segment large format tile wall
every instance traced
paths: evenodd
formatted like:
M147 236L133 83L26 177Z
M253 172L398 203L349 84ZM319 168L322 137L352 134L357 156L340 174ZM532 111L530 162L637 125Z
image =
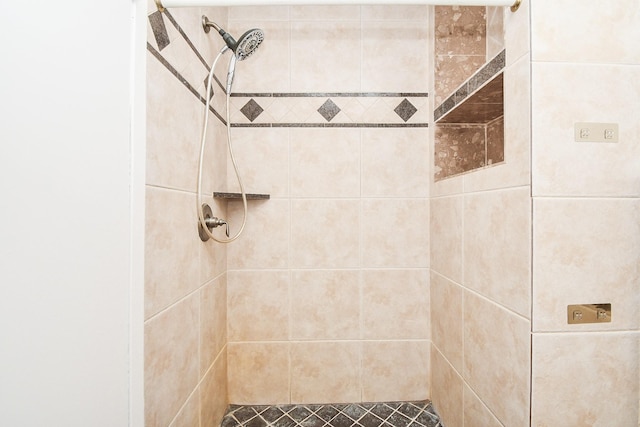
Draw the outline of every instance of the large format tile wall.
M145 426L213 426L219 424L228 403L226 385L226 250L223 245L203 244L198 237L196 205L196 177L203 117L204 80L208 73L207 65L222 46L218 35L205 35L200 25L200 16L205 13L222 25L226 25L226 9L173 9L164 14L157 12L154 2L149 1L147 80L147 138L145 295ZM226 179L226 153L224 143L224 127L214 113L210 113L209 143L206 157L204 188L210 194L213 189L212 182ZM211 204L216 214L224 217L225 205L216 205L209 196L206 201ZM219 91L216 87L214 98L218 115L225 111L218 106Z
M640 336L640 103L640 51L636 43L640 38L640 4L635 0L617 0L605 2L571 0L537 1L531 5L532 39L533 233L533 331L532 420L533 426L639 426ZM611 323L576 325L567 325L567 304L612 303ZM575 143L573 129L576 122L619 123L619 141L615 143Z
M504 73L504 162L493 167L434 182L431 188L431 240L432 400L446 427L473 426L529 426L530 384L531 191L530 180L529 3L525 1L515 14L507 9L447 7L436 7L435 18L444 17L436 27L435 45L444 54L436 69L435 92L436 105L489 58L502 48L506 49L506 65ZM476 29L485 19L487 14L487 37ZM499 43L504 30L503 47Z
M232 137L247 191L271 194L271 200L249 202L249 218L243 237L228 247L228 341L229 397L232 403L264 404L415 400L430 397L429 370L429 149L427 121L429 77L429 15L427 6L278 6L270 7L230 7L228 26L235 35L254 27L264 28L266 39L254 56L238 64L234 91L241 95L233 98ZM229 216L236 224L243 216L240 202L229 202ZM228 169L229 191L237 190L234 173Z

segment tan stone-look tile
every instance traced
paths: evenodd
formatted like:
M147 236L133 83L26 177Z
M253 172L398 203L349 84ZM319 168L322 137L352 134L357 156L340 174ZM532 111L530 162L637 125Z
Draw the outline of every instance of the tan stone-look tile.
M355 21L360 20L360 5L292 5L290 8L291 21L315 21L319 20L324 21Z
M449 427L463 427L463 393L464 381L443 355L432 345L431 348L431 398L433 405L443 424Z
M465 195L464 210L464 285L505 306L527 318L531 317L531 201L529 186L507 190L486 192Z
M289 403L290 399L289 384L289 343L284 342L276 343L229 343L227 347L228 381L228 388L229 402L233 404L257 404L264 405Z
M189 397L187 401L173 420L169 426L170 427L200 427L200 389L198 387Z
M367 402L402 401L411 401L424 400L429 397L429 341L382 341L380 342L363 342L362 357L362 401Z
M290 228L290 203L287 199L249 200L246 225L242 235L233 244L227 245L228 260L227 265L229 269L279 269L288 267ZM233 237L242 223L243 211L242 201L238 200L229 202L229 213L228 217L232 224L231 231Z
M361 344L357 342L297 342L291 344L291 403L344 403L360 401L361 391Z
M178 300L199 287L199 246L201 242L197 235L197 215L195 211L195 196L181 192L146 186L146 226L145 249L145 319L149 317Z
M560 61L640 64L640 54L635 41L640 40L640 29L637 24L640 20L640 9L636 0L612 0L605 3L599 2L586 2L575 0L559 0L555 1L535 1L531 8L532 55L535 61ZM615 24L615 29L602 23ZM572 19L566 19L569 15ZM556 42L562 39L562 43Z
M289 273L285 271L263 271L229 271L228 308L228 333L229 341L264 341L285 340L289 339Z
M227 277L223 276L202 287L200 293L200 374L204 375L227 342Z
M430 329L429 308L430 304L429 293L429 278L427 270L363 270L362 275L362 338L370 340L403 339L429 339Z
M289 134L286 129L274 128L232 128L232 134L233 150L238 164L241 177L246 193L261 193L268 194L272 197L287 197L289 193ZM231 163L227 169L227 188L233 188L237 186L237 177ZM257 102L261 105L262 100L258 97Z
M503 427L503 426L477 396L466 384L464 387L464 411L463 415L465 427Z
M535 331L569 331L637 329L640 325L640 316L637 309L640 304L640 265L637 260L640 249L640 199L579 199L539 198L534 200L533 271L534 284L533 315ZM567 304L612 303L611 323L567 325Z
M429 189L430 169L427 160L430 154L428 130L419 128L395 129L362 129L362 195L366 197L427 197Z
M444 277L432 271L431 274L430 291L431 309L431 337L433 344L438 350L458 372L462 372L463 364L463 291L461 287L448 280Z
M637 101L640 97L640 86L633 83L640 80L640 67L612 65L555 63L534 63L532 70L532 107L534 112L532 126L533 144L533 195L538 196L603 196L640 197L640 145L637 138L640 133L640 105ZM588 143L575 141L574 126L576 122L619 123L619 141L615 143Z
M360 54L361 50L361 37L360 22L359 18L353 21L291 21L291 90L295 92L356 92L360 90L361 74Z
M360 5L361 15L362 21L389 20L422 21L429 21L430 17L429 6L425 5L413 5L387 4L385 5L380 4L376 5Z
M184 403L196 387L199 379L199 320L199 300L196 293L177 303L155 317L145 322L145 415L146 425L153 426L162 426L169 425Z
M228 18L230 22L240 20L259 20L288 21L290 16L289 6L283 5L262 5L260 6L236 6L228 7Z
M360 144L361 137L359 129L329 128L301 128L291 130L291 195L295 197L358 197L360 193L360 165L361 161Z
M323 200L303 199L291 201L291 268L346 268L359 266L360 201L356 200Z
M236 67L232 90L234 92L247 92L251 93L260 92L270 93L275 92L290 92L290 50L291 42L289 25L288 21L273 20L263 16L253 17L247 16L246 18L237 20L230 20L228 31L236 37L240 36L250 29L258 28L264 31L264 40L258 48L247 60L239 62ZM221 69L227 71L228 58L222 61ZM271 72L264 72L267 70L274 70ZM226 81L226 77L220 81Z
M485 55L458 55L445 54L441 55L436 55L434 72L435 76L434 89L434 97L436 106L440 105L449 96L463 83L485 64L486 60Z
M147 121L146 180L147 184L190 191L194 190L195 176L197 168L202 121L202 104L186 89L183 84L154 57L149 52L147 63Z
M436 181L467 172L486 166L486 129L484 125L470 124L436 124L434 146L435 147L434 154L435 158L434 177Z
M362 21L362 83L361 90L366 91L407 92L428 92L430 87L428 63L428 55L416 54L416 44L423 44L430 36L429 28L424 21L391 20L387 19L379 21Z
M466 382L504 425L515 426L529 426L529 404L531 351L530 338L530 321L510 312L495 304L470 292L466 291L464 295L464 377Z
M577 426L637 426L639 416L640 366L639 354L640 336L636 333L586 333L564 334L534 334L533 343L532 426L554 426L558 425Z
M467 192L513 187L531 184L531 126L530 77L530 59L526 56L508 66L504 72L504 162L491 167L477 170L470 174L464 175L464 187Z
M458 283L462 283L463 267L462 262L463 212L463 198L459 196L454 197L432 198L430 204L430 239L431 257L430 264L431 268L440 274Z
M503 7L497 6L495 7L487 6L486 16L487 15L486 33L487 31L486 40L487 41L486 56L487 60L493 58L505 48L504 14L507 9Z
M334 340L355 339L359 338L360 314L360 273L356 271L346 271L335 270L331 271L293 271L291 281L291 340Z
M227 356L226 351L222 351L213 365L203 378L200 386L201 406L201 426L219 426L229 403L227 389Z
M429 268L429 199L363 199L362 204L362 265L366 267L377 268L393 267L398 268Z

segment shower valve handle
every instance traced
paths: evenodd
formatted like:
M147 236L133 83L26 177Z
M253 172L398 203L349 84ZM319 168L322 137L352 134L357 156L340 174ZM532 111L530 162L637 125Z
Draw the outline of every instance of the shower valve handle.
M224 220L216 217L210 217L205 219L205 223L207 227L210 231L211 230L220 226L225 226L226 228L225 233L228 238L229 236L229 227L228 223Z

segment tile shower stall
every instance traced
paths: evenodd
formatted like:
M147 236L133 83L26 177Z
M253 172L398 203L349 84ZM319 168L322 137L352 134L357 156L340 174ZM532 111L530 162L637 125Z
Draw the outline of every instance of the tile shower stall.
M343 427L345 423L392 425L392 417L428 427L437 421L414 411L436 412L444 426L638 426L640 389L640 140L640 54L634 41L640 39L640 7L636 1L524 0L516 13L507 8L438 6L285 6L184 8L160 12L148 1L146 234L145 297L145 417L147 426L208 426L229 425L252 421L261 427L281 419L293 424ZM224 90L216 83L208 95L204 84L212 61L224 44L218 35L201 31L202 14L237 36L252 28L262 28L267 38L254 55L237 64L229 114L233 146L247 192L269 194L269 200L250 200L247 226L239 240L227 245L200 241L197 230L196 179L205 96L211 96L203 188L215 215L228 220L233 234L242 220L242 202L212 198L213 192L239 191L226 146L226 110ZM502 108L490 123L441 123L433 117L498 57ZM612 303L611 323L567 325L567 304ZM619 123L619 143L575 143L575 122ZM227 54L215 70L220 82L226 79ZM602 15L616 24L616 32L598 24Z

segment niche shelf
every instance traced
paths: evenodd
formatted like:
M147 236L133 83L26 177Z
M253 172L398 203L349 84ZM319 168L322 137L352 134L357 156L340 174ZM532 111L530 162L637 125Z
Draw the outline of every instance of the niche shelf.
M213 195L214 198L229 200L242 200L242 196L241 193L218 192L214 192ZM247 200L266 200L270 199L270 194L246 193Z
M434 180L437 181L504 162L504 73L506 52L503 50L488 62L461 85L440 105L434 110L435 132L435 163Z

